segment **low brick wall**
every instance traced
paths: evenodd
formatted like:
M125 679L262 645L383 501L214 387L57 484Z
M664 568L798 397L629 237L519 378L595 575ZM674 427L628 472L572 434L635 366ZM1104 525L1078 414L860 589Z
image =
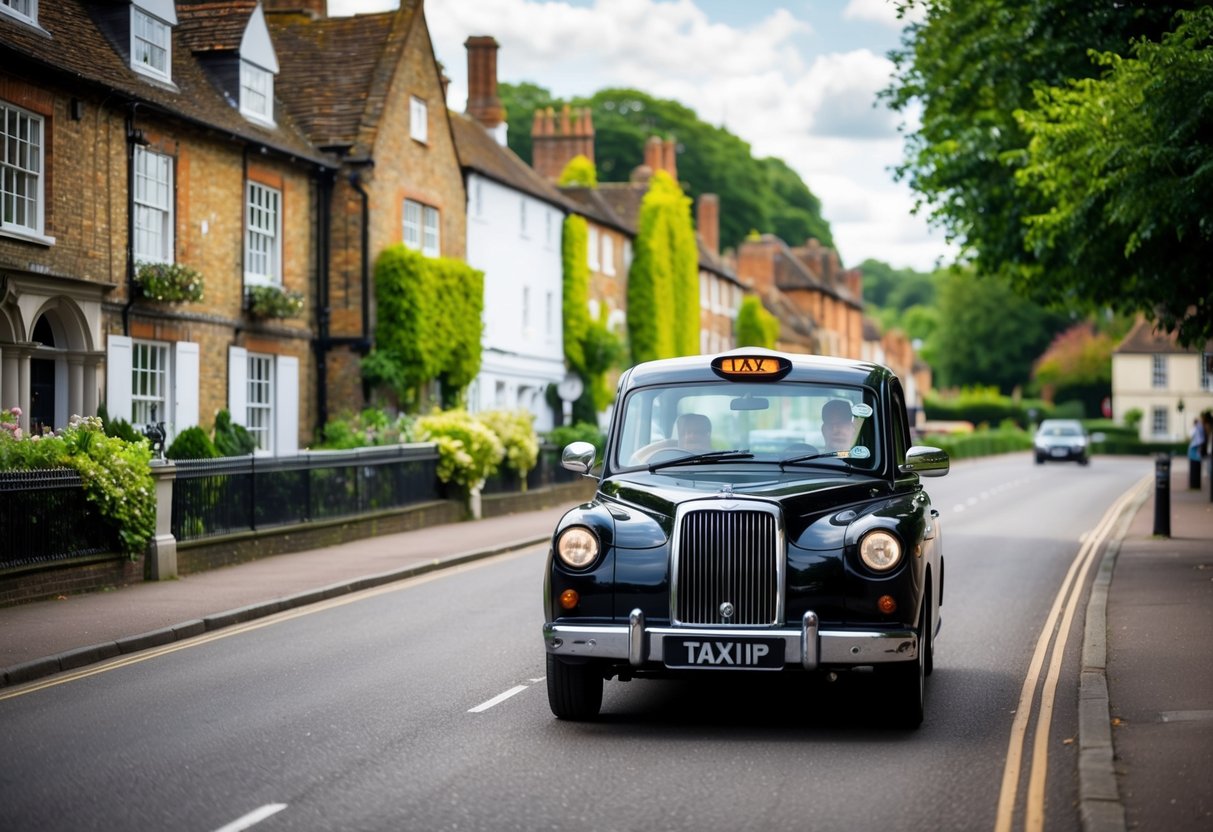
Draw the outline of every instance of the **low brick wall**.
M16 569L0 575L0 606L11 606L28 602L48 600L73 594L111 589L145 581L145 566L143 557L134 560L114 554L56 562L51 565Z

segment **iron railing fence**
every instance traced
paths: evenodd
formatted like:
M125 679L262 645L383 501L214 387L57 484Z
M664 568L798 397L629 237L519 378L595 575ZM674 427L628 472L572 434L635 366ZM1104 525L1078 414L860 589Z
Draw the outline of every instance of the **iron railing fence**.
M526 490L542 488L577 481L581 476L564 468L560 464L563 448L553 445L540 445L539 456L535 467L529 471L526 480ZM516 473L502 466L498 472L488 478L481 490L483 494L496 494L517 492L521 490L521 484Z
M438 450L431 444L409 444L338 451L306 451L291 457L246 456L204 460L177 460L173 491L171 530L178 542L262 528L359 515L442 498L437 477Z
M172 494L171 531L179 542L263 528L355 516L450 497L452 491L437 479L437 446L427 443L353 449L346 451L306 451L290 457L248 456L201 460L176 460ZM120 551L119 531L87 500L77 471L66 468L0 472L0 570ZM576 481L579 476L560 467L560 448L543 444L536 467L527 474L527 490ZM521 491L517 476L505 469L487 480L481 493L497 494Z
M0 471L0 569L55 562L85 556L114 552L120 549L118 530L102 518L96 508L86 498L81 477L73 468Z

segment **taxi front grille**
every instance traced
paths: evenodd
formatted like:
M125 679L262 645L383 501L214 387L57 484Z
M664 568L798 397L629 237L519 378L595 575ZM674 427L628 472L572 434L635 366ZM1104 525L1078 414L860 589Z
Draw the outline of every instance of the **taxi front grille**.
M674 556L673 617L676 623L685 625L766 626L778 623L780 600L779 584L780 578L777 518L772 512L745 510L695 510L682 515Z

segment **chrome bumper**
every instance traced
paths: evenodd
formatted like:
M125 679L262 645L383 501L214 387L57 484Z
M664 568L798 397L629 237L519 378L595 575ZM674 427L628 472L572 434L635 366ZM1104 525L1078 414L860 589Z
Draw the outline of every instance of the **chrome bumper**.
M549 653L560 656L624 660L636 668L651 663L664 664L663 636L670 635L725 639L735 639L748 637L781 638L785 641L785 665L798 665L807 670L815 670L819 665L838 666L861 666L915 660L918 654L918 637L914 630L821 630L815 612L806 612L798 629L776 628L647 627L641 610L632 610L628 625L607 625L585 626L545 623L543 630L546 648Z

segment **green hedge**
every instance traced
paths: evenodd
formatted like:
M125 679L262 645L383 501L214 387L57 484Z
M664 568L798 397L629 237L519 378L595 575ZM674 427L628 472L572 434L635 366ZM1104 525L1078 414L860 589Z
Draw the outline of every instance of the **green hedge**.
M925 437L922 444L937 447L947 452L952 460L973 458L1028 450L1033 447L1032 435L1026 431L1011 427L1004 427L996 430L981 430L966 434L933 434Z

